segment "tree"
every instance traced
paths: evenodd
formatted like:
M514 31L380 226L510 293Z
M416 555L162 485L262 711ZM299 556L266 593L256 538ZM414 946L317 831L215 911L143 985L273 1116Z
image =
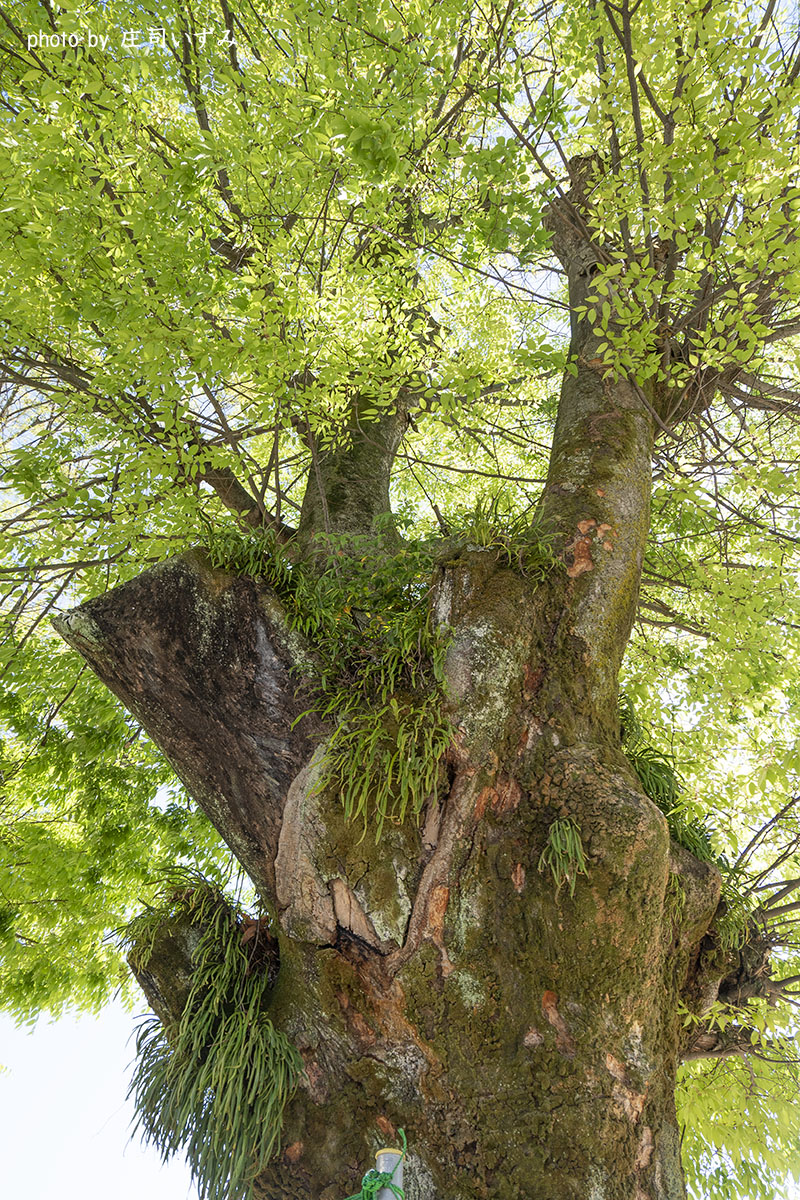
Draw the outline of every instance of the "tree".
M181 4L166 16L144 5L45 4L3 8L3 356L5 446L4 873L5 1002L17 1011L104 999L119 967L102 934L126 920L143 892L150 907L127 928L128 960L158 1019L142 1033L136 1090L145 1130L166 1152L186 1143L205 1194L334 1198L351 1192L377 1144L407 1130L412 1195L676 1200L685 1194L674 1093L680 1060L691 1060L683 1110L685 1162L694 1194L771 1196L796 1159L791 1007L798 856L794 577L799 532L791 477L797 456L799 31L789 6L707 3L464 4ZM251 880L259 908L245 912L219 890L232 859ZM736 1132L737 1106L748 1104L758 1128ZM184 871L158 886L157 869L176 858ZM167 760L193 803L168 786Z

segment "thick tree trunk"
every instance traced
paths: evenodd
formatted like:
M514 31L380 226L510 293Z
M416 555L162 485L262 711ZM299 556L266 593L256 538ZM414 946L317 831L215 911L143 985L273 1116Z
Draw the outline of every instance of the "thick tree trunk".
M304 1058L306 1077L285 1115L283 1156L263 1168L257 1187L261 1200L339 1200L355 1189L376 1148L404 1127L411 1146L406 1174L408 1200L680 1200L684 1195L673 1095L679 1052L678 1001L696 1002L698 949L720 897L718 873L671 845L664 817L642 792L620 749L616 679L633 620L648 522L652 427L647 405L633 384L603 376L588 318L573 324L572 372L565 379L542 512L564 564L536 585L485 550L465 549L439 565L431 594L435 619L452 630L445 672L455 733L443 794L429 798L421 825L387 826L379 843L345 825L337 796L315 789L323 730L293 723L305 704L295 691L314 654L289 632L276 597L260 584L211 571L197 555L170 562L62 619L58 627L148 730L251 875L274 916L281 959L269 1015L294 1041ZM348 510L355 462L342 451L318 461L303 516L307 531L322 513L331 529ZM552 821L567 817L579 825L589 869L571 893L538 867ZM595 257L590 243L555 211L556 248L567 270L573 304L585 303ZM388 475L400 427L385 427L374 465L367 524L388 506ZM162 1012L180 1009L186 989L170 989L169 955L148 985Z
M610 459L602 495L574 500L573 527L561 530L567 568L535 588L487 551L466 551L440 567L435 584L435 616L454 631L446 670L457 738L450 756L448 795L430 801L423 827L389 828L378 845L344 825L336 796L314 793L313 732L292 725L302 706L288 668L314 660L287 629L278 602L263 585L213 572L195 555L163 565L61 620L60 628L149 731L250 873L275 914L280 934L280 970L271 1005L271 1019L294 1039L305 1060L306 1079L285 1117L283 1156L259 1177L260 1196L336 1199L353 1190L375 1147L402 1125L410 1138L409 1197L444 1200L471 1196L675 1200L684 1195L672 1093L679 1048L677 1007L719 895L715 871L671 852L664 816L643 796L620 751L613 700L615 679L635 600L635 575L614 565L618 546L628 536L627 555L640 553L642 522L620 529L628 475ZM589 870L571 896L537 868L551 822L566 815L581 827ZM614 412L599 428L609 432L628 398L581 374L566 387ZM680 914L666 906L671 871L679 877L688 900ZM586 453L600 455L606 443L589 434ZM568 435L580 441L580 415ZM566 469L549 486L563 489Z
M278 604L261 585L211 572L195 557L168 564L83 607L60 626L155 737L273 905L280 931L280 968L269 1015L295 1040L305 1060L306 1079L285 1117L283 1158L265 1168L258 1185L262 1197L339 1198L353 1191L376 1146L403 1125L411 1143L408 1197L445 1200L476 1196L658 1200L683 1196L672 1092L679 1051L677 1001L689 986L698 946L717 903L716 873L670 845L664 818L642 794L601 720L593 742L584 733L593 723L576 701L574 674L582 652L570 623L589 571L573 580L565 573L537 592L489 552L471 551L442 566L436 587L438 615L456 631L447 667L458 737L451 756L449 791L420 828L389 828L378 845L344 825L335 796L308 794L314 770L310 744L289 727L295 708L285 677L286 655L303 653L281 627ZM589 871L571 896L537 868L551 820L567 814L581 826ZM157 991L163 1016L173 973L173 1008L183 1004L185 975L170 957ZM665 907L671 871L680 878L688 899L680 914ZM270 788L263 783L273 756L289 766ZM220 616L229 638L240 638L239 656L226 651Z

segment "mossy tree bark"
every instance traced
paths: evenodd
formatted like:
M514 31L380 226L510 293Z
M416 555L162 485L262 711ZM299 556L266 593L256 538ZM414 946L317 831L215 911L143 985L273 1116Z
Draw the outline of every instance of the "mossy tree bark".
M699 976L700 946L720 898L718 873L670 843L665 818L643 794L620 749L616 678L633 621L647 531L653 429L650 405L633 382L603 377L588 317L573 322L571 372L565 379L542 509L564 566L535 585L487 550L464 548L439 562L431 591L435 619L453 631L445 669L455 734L441 795L428 798L424 822L386 829L380 843L345 824L336 795L314 789L324 728L294 719L306 706L294 667L313 673L314 652L289 630L278 600L263 584L213 571L198 554L173 560L61 619L59 629L145 726L249 873L275 919L281 958L269 1014L304 1056L305 1079L285 1115L283 1154L262 1169L256 1191L263 1200L338 1200L355 1189L376 1148L404 1128L408 1136L407 1195L420 1199L677 1200L685 1196L672 1089L681 1050L678 1002L707 1003L709 984ZM355 529L362 533L364 513L387 509L388 479L403 417L357 424L348 444L323 458L309 483L306 524L326 508L331 525L344 530L355 462L370 461L371 510L359 502ZM566 816L580 826L589 869L571 895L538 867L552 821ZM148 969L160 1014L178 1014L185 999L187 970L173 971L175 945ZM555 230L575 304L585 302L593 257L568 225Z

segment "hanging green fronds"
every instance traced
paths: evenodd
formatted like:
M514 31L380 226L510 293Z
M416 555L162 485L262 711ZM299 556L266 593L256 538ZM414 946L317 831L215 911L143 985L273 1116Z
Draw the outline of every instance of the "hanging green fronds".
M400 824L409 813L418 814L427 798L436 790L441 761L453 737L445 706L443 664L448 636L433 626L428 601L433 555L431 547L412 543L397 552L377 551L373 538L320 538L315 570L289 561L283 548L269 534L247 535L227 531L209 535L207 549L214 566L264 577L282 599L291 625L313 643L316 661L312 681L316 689L313 711L336 723L326 746L318 788L332 787L339 794L347 818L373 823L378 838L386 819Z
M480 498L472 508L459 511L451 522L453 538L458 542L495 550L500 558L513 568L530 579L541 580L564 564L554 554L552 534L543 524L537 511L518 512L504 502L502 496Z
M647 743L645 731L635 712L629 696L621 692L619 706L622 747L646 794L661 810L666 817L671 838L702 861L712 863L723 872L723 906L715 922L715 929L722 950L732 951L745 944L752 931L753 900L742 889L741 882L725 857L715 851L713 843L714 831L707 817L698 817L691 809L686 798L684 784L671 757ZM677 912L677 899L667 894L667 907L674 917ZM675 877L670 876L670 885L679 886Z
M664 908L666 917L676 926L680 924L685 910L687 896L683 883L677 875L670 873L664 899Z
M208 530L205 547L214 567L265 579L283 600L290 624L312 642L317 660L313 680L317 690L313 711L337 722L326 746L318 788L331 787L339 793L347 818L373 822L378 838L386 820L401 824L409 812L416 815L437 786L442 758L452 740L452 726L445 710L443 666L448 632L433 625L428 601L431 572L439 549L434 543L410 542L397 552L381 549L372 537L318 537L314 570L292 559L270 531ZM495 497L455 516L451 522L451 544L491 548L504 561L530 578L542 578L557 565L548 534L531 514L514 515Z
M575 821L569 818L563 819L559 818L553 821L549 828L547 842L538 862L539 871L550 870L556 885L556 899L564 885L568 886L570 897L573 897L578 875L582 874L588 877L588 871L582 843L580 828Z
M621 692L619 700L619 711L622 748L645 793L664 812L672 838L702 861L724 864L715 853L712 840L713 831L706 817L700 819L691 812L685 798L685 787L672 757L647 743L645 732L636 714L630 697Z
M290 585L290 569L273 531L253 529L246 534L233 527L212 528L209 524L205 530L204 547L213 566L219 569L239 574L266 578L277 591L281 592Z
M714 923L714 927L720 947L724 952L731 953L741 949L752 939L757 937L763 932L754 918L754 904L752 895L742 891L742 884L734 872L723 878L722 905Z
M178 1022L166 1029L156 1017L145 1020L137 1033L135 1070L129 1091L137 1110L136 1129L160 1151L164 1161L180 1149L187 1157L201 1200L250 1200L255 1175L279 1152L282 1114L296 1087L302 1068L301 1057L285 1035L274 1027L266 1012L270 982L268 970L257 968L252 941L243 941L242 917L212 885L195 883L192 887L171 890L163 907L151 909L130 927L126 940L138 967L146 968L156 927L182 914L189 914L199 933L193 956L194 981L186 1006Z

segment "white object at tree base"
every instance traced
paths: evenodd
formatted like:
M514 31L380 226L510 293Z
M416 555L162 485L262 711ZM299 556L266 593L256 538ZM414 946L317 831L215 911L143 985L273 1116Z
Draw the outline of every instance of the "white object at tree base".
M403 1189L403 1151L393 1148L385 1148L378 1151L376 1155L376 1168L378 1172L383 1172L392 1175L392 1184L398 1188ZM396 1196L389 1187L384 1187L377 1193L376 1200L396 1200Z

